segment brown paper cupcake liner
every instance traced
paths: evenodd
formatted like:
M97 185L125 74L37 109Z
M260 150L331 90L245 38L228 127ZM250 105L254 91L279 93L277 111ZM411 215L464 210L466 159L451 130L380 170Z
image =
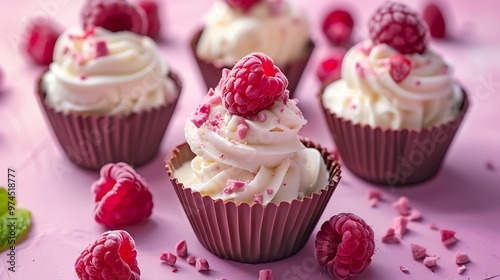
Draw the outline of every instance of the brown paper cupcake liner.
M222 67L217 67L212 63L198 58L195 50L203 30L201 29L195 33L190 42L190 46L194 57L196 61L205 84L208 89L216 87L220 80L222 75L222 69L227 68L231 69L234 65L229 65ZM280 69L288 79L289 84L287 88L290 93L290 97L293 98L295 91L315 47L314 43L310 41L306 52L303 57L293 63L284 66L280 66Z
M389 186L398 186L416 184L432 177L438 172L445 156L469 106L467 95L464 90L464 99L459 109L458 115L452 122L418 131L404 129L400 130L384 129L378 127L374 128L368 125L354 124L350 121L339 117L327 109L322 99L323 89L318 96L327 122L340 156L344 165L354 174L361 178L374 183Z
M340 166L336 158L325 149L307 139L302 140L307 147L319 149L329 172L329 184L325 189L301 200L296 199L290 202L270 203L265 206L260 204L236 203L232 201L215 200L189 188L185 188L174 176L175 170L184 163L192 160L195 156L187 143L177 146L166 159L166 168L172 184L179 199L197 237L204 247L220 258L247 263L259 263L275 261L288 257L296 253L305 245L338 184L341 177Z
M99 116L87 114L68 113L58 112L45 102L45 93L41 89L42 78L46 71L44 71L36 84L39 103L43 109L56 137L68 158L75 164L81 167L98 171L104 164L112 162L125 162L137 167L151 160L157 153L163 137L174 111L182 90L181 81L175 73L167 74L176 84L178 96L173 102L144 112L134 113L124 116Z

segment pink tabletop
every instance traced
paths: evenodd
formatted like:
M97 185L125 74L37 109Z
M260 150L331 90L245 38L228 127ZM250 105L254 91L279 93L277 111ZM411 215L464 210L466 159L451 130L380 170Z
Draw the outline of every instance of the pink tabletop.
M500 126L496 118L500 117L500 70L499 1L472 1L460 0L447 5L451 39L431 42L431 47L446 57L455 67L456 77L468 90L472 104L438 175L423 184L404 188L383 188L358 179L344 168L341 182L321 218L320 223L340 212L352 212L364 218L375 232L376 250L372 264L360 275L351 279L485 279L500 274ZM32 210L34 224L28 239L16 247L16 273L9 272L7 251L0 254L0 279L76 279L73 264L81 251L106 229L93 220L90 184L98 178L98 173L80 169L69 162L56 141L35 99L33 85L42 68L31 64L18 47L29 18L43 20L42 16L51 16L65 28L78 24L81 1L56 0L44 1L17 0L0 3L0 66L4 69L5 80L0 96L0 185L6 186L8 166L16 170L18 206ZM236 263L220 259L208 252L197 240L167 178L162 160L172 148L183 141L183 126L188 115L196 106L206 91L188 47L189 38L200 25L202 16L213 1L190 1L170 0L162 5L165 40L159 44L164 57L184 81L184 92L157 157L137 170L149 183L154 196L154 213L148 221L125 228L136 241L142 279L214 279L224 277L231 279L257 279L259 269L271 268L275 279L331 279L326 270L318 267L313 257L313 245L317 227L303 250L293 256L278 262L254 265ZM334 5L329 0L297 1L309 15L317 47L297 92L301 108L309 121L301 133L328 147L334 147L315 96L319 88L313 69L330 49L320 31L320 22L326 10ZM411 222L401 244L384 244L380 240L398 212L390 205L401 196L408 196L411 206L422 211L423 219L419 222ZM178 260L178 272L173 273L171 268L159 261L160 251L174 251L174 246L180 239L187 239L190 254L207 258L211 267L210 273L202 274L182 260ZM366 19L381 1L356 1L351 4L358 26L354 33L360 38L366 37ZM439 255L438 265L433 271L411 257L410 242L426 246L428 253ZM429 229L432 221L439 227L454 230L459 241L450 249L441 244L439 231ZM453 255L459 250L468 253L471 259L464 274L458 275ZM366 194L373 189L381 191L384 199L376 208L370 208ZM421 10L424 1L404 1ZM400 272L400 265L408 267L409 275Z

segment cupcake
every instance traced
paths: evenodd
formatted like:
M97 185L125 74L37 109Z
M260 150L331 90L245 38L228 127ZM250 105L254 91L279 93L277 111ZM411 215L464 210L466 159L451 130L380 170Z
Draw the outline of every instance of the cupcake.
M253 52L262 52L271 57L288 79L289 83L288 89L292 97L314 48L305 12L289 1L261 0L246 1L224 0L216 0L205 16L204 27L194 35L191 41L191 47L207 88L214 88L219 82L223 68L231 68L241 58Z
M403 4L387 2L374 13L369 22L370 39L359 43L351 48L346 54L342 64L341 79L324 86L319 95L326 119L341 157L346 167L356 175L371 182L391 186L414 184L427 179L436 174L466 112L468 107L467 92L454 80L452 68L442 57L427 47L428 28L419 15Z
M298 137L299 130L307 122L296 104L297 100L288 98L287 79L269 57L262 53L253 53L241 59L231 71L224 69L220 83L215 89L210 89L199 107L190 115L185 126L186 143L180 145L166 157L166 168L177 195L200 242L210 251L221 258L248 263L269 262L285 258L297 252L304 246L335 189L340 179L340 167L335 157L324 148L307 139Z
M174 110L181 91L181 84L178 78L168 67L161 57L155 42L148 37L127 31L112 32L99 27L90 26L85 30L79 27L69 29L58 38L54 52L54 60L49 67L40 77L37 84L37 96L57 139L70 160L77 165L89 169L98 170L105 164L111 162L124 162L137 166L146 162L155 156Z

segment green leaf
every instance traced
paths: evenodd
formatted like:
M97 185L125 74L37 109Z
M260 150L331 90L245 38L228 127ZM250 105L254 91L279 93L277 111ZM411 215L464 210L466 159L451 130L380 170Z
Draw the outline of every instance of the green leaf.
M6 189L0 187L0 252L18 244L26 238L31 228L32 221L31 212L26 209L16 209L14 213L10 213L8 210L9 200L11 204L16 202L14 201L10 201Z

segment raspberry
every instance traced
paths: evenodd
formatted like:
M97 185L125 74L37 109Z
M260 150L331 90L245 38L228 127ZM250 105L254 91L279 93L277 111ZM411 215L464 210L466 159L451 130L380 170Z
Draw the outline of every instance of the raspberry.
M101 178L92 184L92 191L95 195L95 206L94 213L96 221L108 227L113 228L141 221L147 218L151 215L153 206L152 196L142 177L135 172L132 167L125 163L118 163L114 164L110 163L103 166L100 171Z
M130 31L138 34L145 35L148 29L148 24L145 12L139 7L124 0L87 0L87 1L82 10L83 25L85 29L89 26L93 25L102 27L112 32L125 31Z
M333 10L324 18L322 26L322 30L324 34L331 44L338 45L344 43L348 41L352 33L354 22L352 17L348 11L339 9L337 10Z
M397 53L390 58L390 75L395 82L398 83L402 82L402 81L408 77L411 71L411 62L408 58L401 54ZM400 205L398 211L406 211L409 209L403 209ZM396 205L395 208L397 209Z
M371 262L371 258L374 253L375 242L373 230L359 217L351 213L341 213L330 218L328 221L324 222L316 236L315 245L315 256L320 266L327 268L329 273L339 279L343 279L361 273Z
M79 279L95 279L140 280L140 270L136 259L137 253L135 249L135 243L129 233L123 230L117 230L115 231L108 231L102 234L80 254L74 265L76 273Z
M53 22L47 22L45 23L31 24L28 29L28 38L26 42L25 48L28 54L32 59L36 63L42 65L48 65L52 62L54 49L57 40L61 33Z
M239 8L246 12L253 6L262 0L225 0L226 4L232 8Z
M225 107L232 114L247 117L256 116L260 111L268 109L278 100L283 98L289 81L269 57L262 53L253 53L244 57L239 61L235 65L224 80L221 79L219 86Z
M418 53L422 54L426 49L428 29L427 25L419 15L407 6L401 3L387 2L373 14L369 21L369 34L374 44L380 44L384 43L389 45L402 54Z
M316 74L319 80L323 84L328 84L335 81L340 79L341 75L341 71L342 61L346 51L338 51L330 55L320 63L316 71Z
M144 11L146 15L147 19L147 28L146 35L152 38L156 38L158 37L160 33L161 25L159 17L158 7L158 3L157 1L149 0L139 0L138 4Z
M431 36L435 38L444 38L446 35L446 27L444 17L442 12L440 8L435 4L429 4L424 8L423 15L423 19L428 25Z

